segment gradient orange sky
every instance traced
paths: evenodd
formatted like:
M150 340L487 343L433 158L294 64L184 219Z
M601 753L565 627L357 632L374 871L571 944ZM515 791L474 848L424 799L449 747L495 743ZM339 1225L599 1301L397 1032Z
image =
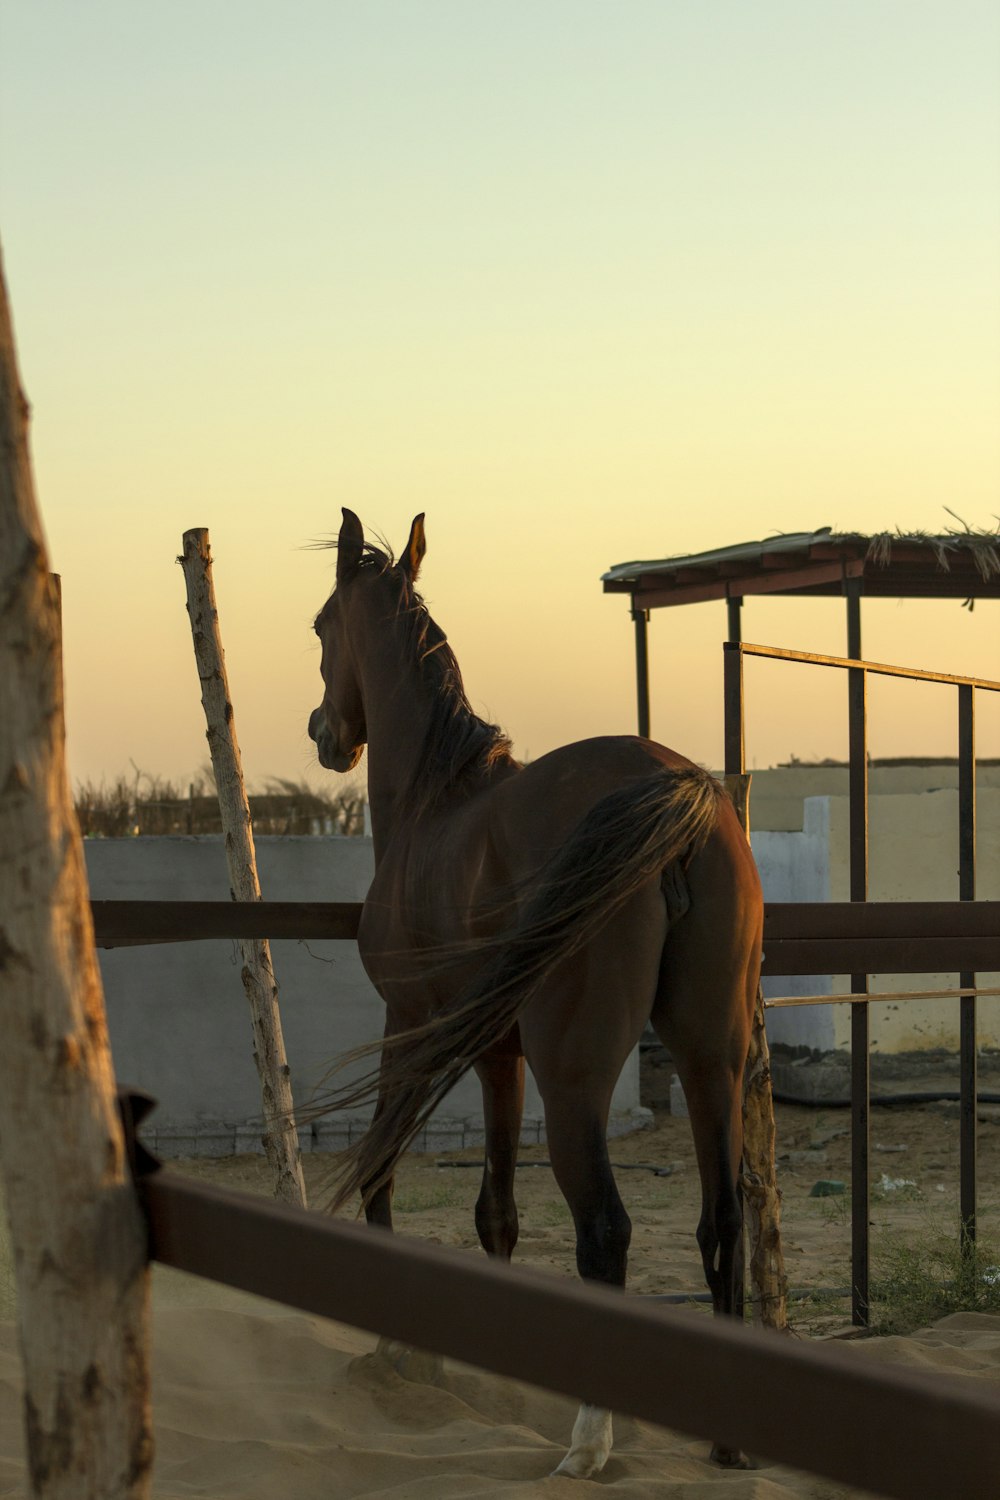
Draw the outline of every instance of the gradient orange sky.
M208 526L245 770L253 783L274 775L323 781L304 727L320 691L311 620L332 583L332 556L299 548L336 530L343 503L401 547L414 512L428 512L424 593L461 659L471 700L532 756L582 735L635 728L632 635L626 600L601 595L607 567L801 529L947 528L949 506L973 526L993 527L1000 504L1000 14L991 0L706 0L706 4L546 0L491 6L460 0L147 5L6 0L0 56L0 218L23 377L34 411L32 451L53 566L63 575L70 761L75 776L99 779L136 766L184 782L208 759L180 572L174 563L186 527ZM651 633L654 735L710 765L721 760L721 605L656 613ZM998 606L916 603L866 605L864 651L870 658L1000 678ZM763 665L750 668L750 763L845 752L841 686ZM872 684L873 753L952 753L953 703L935 690ZM750 602L743 615L746 639L840 653L845 645L841 605ZM1000 754L1000 704L980 699L980 751Z

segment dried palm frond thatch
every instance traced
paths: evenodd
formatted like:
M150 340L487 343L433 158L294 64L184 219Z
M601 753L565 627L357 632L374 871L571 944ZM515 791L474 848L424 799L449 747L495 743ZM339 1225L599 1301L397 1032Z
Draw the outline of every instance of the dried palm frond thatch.
M888 566L891 560L892 546L898 541L923 544L933 551L938 566L944 571L950 571L950 558L962 550L971 556L980 575L985 581L1000 575L1000 518L993 529L971 527L949 509L948 513L961 523L960 528L949 528L942 533L934 534L923 531L904 531L898 528L893 532L885 531L872 535L869 539L867 557L880 566Z

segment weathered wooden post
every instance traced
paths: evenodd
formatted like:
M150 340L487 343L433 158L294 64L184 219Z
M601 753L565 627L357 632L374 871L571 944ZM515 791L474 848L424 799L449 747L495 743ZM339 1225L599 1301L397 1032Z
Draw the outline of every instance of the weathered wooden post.
M81 843L66 777L58 591L50 576L42 528L35 500L27 440L28 408L20 387L6 287L0 266L0 1027L0 1153L16 1267L19 1330L25 1373L25 1419L31 1495L49 1500L136 1500L148 1494L152 1449L149 1391L147 1233L129 1174L118 1111Z
M207 726L207 738L216 779L232 897L240 901L261 901L250 812L231 702L214 591L208 530L199 528L184 532L181 562L187 590L187 604ZM275 1196L305 1206L306 1196L290 1081L269 944L266 939L238 939L242 963L241 977L250 1007L254 1054L261 1086L264 1125L263 1143L275 1176Z
M775 1125L771 1081L769 1049L766 1034L762 992L758 986L748 1058L745 1070L743 1108L744 1145L741 1175L745 1237L748 1246L750 1279L753 1290L753 1322L778 1329L787 1329L787 1286L780 1232L781 1198L775 1170ZM749 827L748 805L751 775L728 775L725 782L745 834Z
M750 1264L750 1278L754 1290L753 1320L765 1326L781 1329L787 1328L787 1285L781 1241L781 1195L775 1168L775 1124L771 1083L769 1050L766 1038L762 995L758 989L751 1040L744 1085L744 1154L741 1181Z

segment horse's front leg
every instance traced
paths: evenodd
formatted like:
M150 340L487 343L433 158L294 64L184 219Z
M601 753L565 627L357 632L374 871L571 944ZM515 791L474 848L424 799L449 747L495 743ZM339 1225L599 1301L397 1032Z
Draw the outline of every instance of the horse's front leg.
M361 1195L366 1221L370 1225L391 1231L393 1227L392 1208L396 1160L392 1160L388 1174L383 1172L381 1163L361 1182ZM387 1102L386 1086L383 1072L373 1117L368 1129L373 1131L384 1113ZM388 1038L399 1028L387 1017L383 1037Z
M367 1192L363 1186L362 1191L366 1221L369 1225L393 1231L392 1205L394 1189L394 1174L371 1193Z

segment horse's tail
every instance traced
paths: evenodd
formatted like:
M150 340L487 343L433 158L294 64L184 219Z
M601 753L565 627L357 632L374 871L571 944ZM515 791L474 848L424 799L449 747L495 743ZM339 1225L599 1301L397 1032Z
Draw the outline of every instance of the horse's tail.
M355 1083L335 1091L322 1111L361 1104L379 1095L379 1108L365 1135L342 1153L335 1175L333 1209L360 1191L366 1200L390 1177L397 1155L410 1143L451 1088L482 1054L505 1037L554 967L579 951L640 888L697 852L716 825L720 800L726 795L718 780L698 767L662 771L610 793L585 815L561 850L542 871L512 930L476 949L485 955L482 967L454 1004L421 1026L352 1052L343 1063L381 1054L380 1064Z

